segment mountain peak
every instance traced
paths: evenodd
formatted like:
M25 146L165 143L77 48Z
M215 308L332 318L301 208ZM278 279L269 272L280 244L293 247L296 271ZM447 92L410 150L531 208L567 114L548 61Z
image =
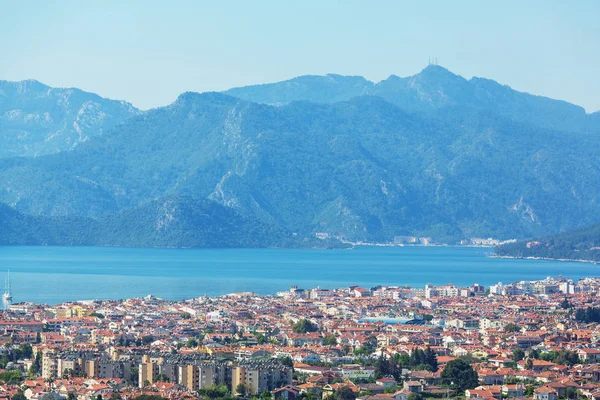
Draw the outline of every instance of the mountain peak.
M431 65L426 66L422 71L413 77L418 77L430 79L435 80L457 80L466 81L466 79L459 75L455 74L447 69L441 66L437 65L433 65L429 64Z
M449 73L455 75L446 68L442 66L434 64L429 64L420 71L422 72L429 71L438 72L442 72Z
M452 106L465 107L486 111L521 122L552 129L576 132L597 132L600 118L596 115L587 116L582 108L566 102L520 92L493 80L473 77L469 80L462 76L454 73L443 66L430 64L414 75L406 77L391 75L386 79L374 83L360 76L348 76L335 74L319 75L304 75L281 82L234 88L223 93L251 102L281 106L296 101L304 101L324 104L342 102L360 96L378 96L408 112L427 112L437 109Z
M379 84L383 82L392 82L405 80L407 78L404 78L394 74L392 74L387 78L383 80L378 83Z
M137 109L127 102L103 98L95 93L86 92L76 88L53 88L33 79L19 81L0 81L0 119L2 123L3 140L0 149L0 157L38 156L72 150L78 145L104 133L118 124L139 113Z
M19 93L24 93L32 91L41 91L45 90L50 89L50 87L34 79L29 79L25 80L17 81L12 81L0 80L0 88L12 88Z

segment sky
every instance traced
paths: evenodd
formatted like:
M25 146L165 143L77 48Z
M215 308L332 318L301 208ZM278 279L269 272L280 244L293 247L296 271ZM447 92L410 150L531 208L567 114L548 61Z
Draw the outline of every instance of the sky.
M589 112L600 111L600 0L561 1L543 0L462 1L306 0L299 1L225 0L206 1L38 0L0 0L0 80L35 79L54 87L75 87L111 98L126 100L143 109L170 104L184 91L216 91L238 86L279 81L301 75L335 73L346 75L360 75L377 82L391 75L410 76L427 66L429 57L437 57L439 65L467 78L474 76L490 78L518 90L568 101L583 106Z

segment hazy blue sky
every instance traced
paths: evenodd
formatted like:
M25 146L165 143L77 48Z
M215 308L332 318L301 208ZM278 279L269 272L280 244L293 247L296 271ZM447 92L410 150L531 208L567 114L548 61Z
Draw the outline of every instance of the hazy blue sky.
M491 78L520 90L565 100L584 106L589 112L600 110L600 0L560 1L458 1L307 1L163 1L22 1L0 0L0 79L17 80L33 78L53 86L74 86L112 98L125 99L142 108L169 104L183 91L207 91L287 79L298 75L334 73L364 76L376 82L392 74L403 76L415 74L425 66L429 56L438 56L439 64L464 77L479 76Z

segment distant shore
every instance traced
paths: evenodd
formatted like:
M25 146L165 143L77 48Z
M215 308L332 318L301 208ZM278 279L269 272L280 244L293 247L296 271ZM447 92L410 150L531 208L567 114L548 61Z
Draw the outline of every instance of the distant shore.
M400 243L382 243L360 242L340 241L340 243L353 246L381 247L457 247L480 248L492 248L497 247L494 245L488 245L466 244L456 244L436 243L422 244Z
M591 263L595 264L599 264L600 262L595 260L575 259L562 259L546 257L535 257L529 256L531 257L515 256L503 256L492 254L486 257L492 258L515 259L533 260L550 261L572 262Z

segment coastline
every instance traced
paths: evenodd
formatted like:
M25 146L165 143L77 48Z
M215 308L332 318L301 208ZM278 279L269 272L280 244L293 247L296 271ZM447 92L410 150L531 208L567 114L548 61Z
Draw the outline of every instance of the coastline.
M501 256L496 254L492 254L487 256L489 258L515 259L531 260L548 261L573 262L588 263L596 264L600 264L600 262L595 260L577 259L562 259L546 257L537 257L529 256L531 257L515 256Z

